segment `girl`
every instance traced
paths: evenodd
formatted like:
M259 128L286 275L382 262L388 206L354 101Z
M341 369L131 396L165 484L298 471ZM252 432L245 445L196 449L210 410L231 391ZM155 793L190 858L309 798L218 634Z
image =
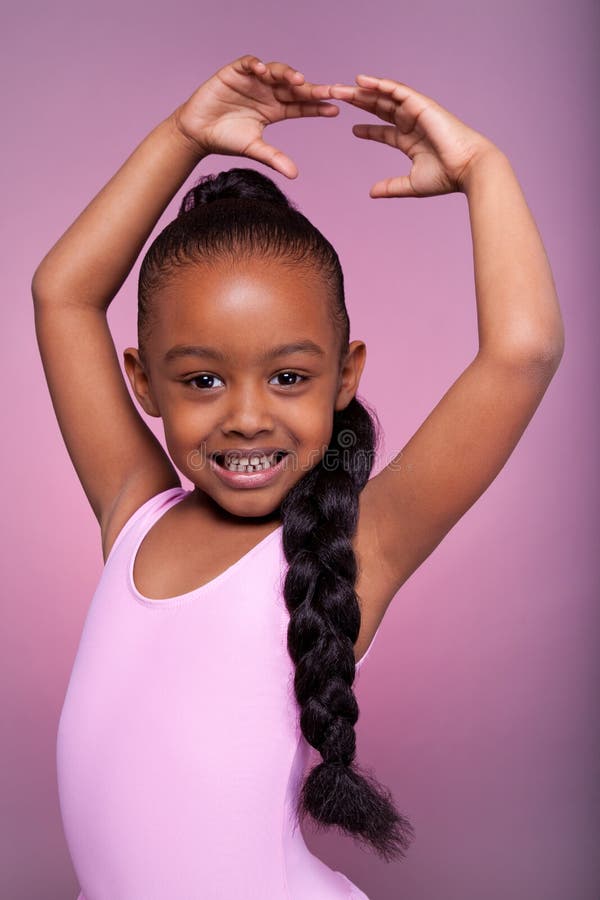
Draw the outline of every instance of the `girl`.
M59 724L57 751L60 803L69 848L85 900L147 900L151 898L343 898L367 896L309 852L297 824L307 813L321 827L336 826L388 860L403 856L415 834L411 824L395 807L390 793L356 764L354 678L397 591L500 472L541 400L563 354L563 326L550 269L536 228L508 159L496 146L425 95L393 80L358 75L355 85L315 85L288 65L246 55L223 67L149 134L41 262L32 280L36 333L54 407L73 464L100 525L105 566L87 616ZM267 177L239 167L198 181L185 195L177 217L155 238L143 260L139 278L138 344L124 351L124 365L136 399L147 414L163 419L168 456L136 411L125 385L107 323L107 310L163 210L198 163L212 153L249 157L292 179L298 174L294 162L261 138L265 126L290 117L338 115L333 100L348 102L388 123L354 125L356 137L388 143L413 161L409 175L376 182L371 197L419 197L461 191L467 196L473 238L480 351L401 452L375 477L370 478L378 436L374 414L356 397L365 361L365 343L350 340L342 273L335 249ZM317 763L305 777L311 751ZM178 471L194 485L184 490Z

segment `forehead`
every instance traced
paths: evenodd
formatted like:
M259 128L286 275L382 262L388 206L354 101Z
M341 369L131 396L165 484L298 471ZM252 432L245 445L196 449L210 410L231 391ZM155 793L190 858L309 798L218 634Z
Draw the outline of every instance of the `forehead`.
M155 296L153 306L152 355L162 360L167 351L178 345L198 343L218 348L233 360L249 364L263 356L271 347L301 340L312 341L325 349L329 357L337 346L338 338L331 316L331 298L325 281L317 271L305 265L284 264L273 260L255 259L207 266L192 264L176 268Z

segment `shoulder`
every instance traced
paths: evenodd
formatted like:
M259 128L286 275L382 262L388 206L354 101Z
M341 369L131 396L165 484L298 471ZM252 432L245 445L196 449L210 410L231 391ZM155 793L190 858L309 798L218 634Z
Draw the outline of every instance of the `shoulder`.
M124 527L140 508L159 495L167 491L182 487L180 479L175 475L167 475L160 477L137 477L131 480L120 493L102 530L101 536L103 556L105 563L108 557L116 539Z

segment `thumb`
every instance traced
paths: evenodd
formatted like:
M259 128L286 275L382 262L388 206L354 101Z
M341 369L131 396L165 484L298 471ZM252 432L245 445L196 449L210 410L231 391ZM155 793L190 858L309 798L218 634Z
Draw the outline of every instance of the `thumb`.
M298 169L294 162L282 151L268 144L261 138L257 138L246 147L243 154L265 164L289 178L296 178L298 174Z
M404 175L389 178L379 181L372 186L370 190L370 195L372 198L413 197L421 196L415 192L412 186L409 176Z

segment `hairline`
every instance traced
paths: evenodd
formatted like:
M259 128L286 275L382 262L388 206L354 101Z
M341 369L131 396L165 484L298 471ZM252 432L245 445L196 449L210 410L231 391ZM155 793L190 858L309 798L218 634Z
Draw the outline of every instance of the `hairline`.
M337 295L331 289L326 278L321 273L325 267L319 265L313 254L308 253L299 258L292 253L266 250L262 251L248 247L237 255L231 250L224 249L205 257L187 255L171 258L167 264L160 269L153 292L169 285L176 277L179 270L205 267L215 269L220 268L229 256L234 267L258 258L275 263L279 263L290 269L297 268L309 271L323 282L329 299L329 317L340 344L340 326L334 313L335 305L338 301ZM148 334L152 331L152 312L156 307L155 298L151 297L147 312ZM140 340L139 354L142 361L148 362ZM344 346L338 348L338 362L341 362Z

